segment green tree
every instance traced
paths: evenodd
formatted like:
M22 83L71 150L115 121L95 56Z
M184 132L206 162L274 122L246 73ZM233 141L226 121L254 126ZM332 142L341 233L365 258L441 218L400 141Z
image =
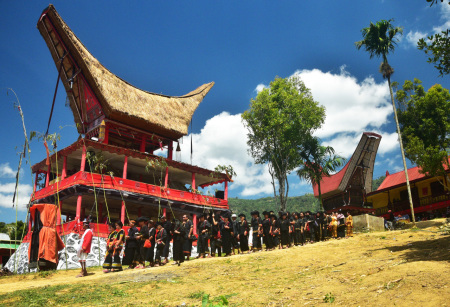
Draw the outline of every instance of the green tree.
M323 208L320 183L324 177L329 177L331 173L336 171L337 168L343 166L345 158L335 154L335 150L330 146L324 146L320 145L320 139L316 137L312 137L306 144L305 149L300 154L302 161L297 172L299 178L318 186L319 201L322 211Z
M377 57L377 58L381 57L382 61L379 70L385 80L387 79L396 123L398 136L402 157L408 193L413 223L415 227L415 217L407 169L405 156L403 148L402 138L397 115L397 112L394 100L390 77L394 73L394 69L388 64L387 55L395 50L395 46L398 41L397 34L402 34L404 30L400 27L394 27L391 23L393 19L387 20L379 20L376 24L370 23L370 26L361 30L363 38L363 40L355 42L355 46L359 51L363 46L369 54L370 58Z
M418 45L418 50L424 50L425 54L429 56L427 62L433 64L435 68L439 71L441 77L450 73L450 42L449 31L448 29L445 31L440 32L442 33L437 33L428 37L428 42L423 38L419 40Z
M450 168L448 158L450 151L450 95L449 90L444 88L438 84L434 85L426 92L420 80L414 78L414 82L406 80L402 88L396 92L396 98L399 104L399 120L404 138L406 156L414 163L421 167L420 172L431 176L446 176L450 180L445 170L444 165Z
M313 99L310 91L298 77L284 78L277 77L270 83L270 87L262 90L255 99L251 99L250 108L241 115L248 132L248 139L249 151L257 164L268 164L273 186L275 200L278 204L277 195L277 186L280 207L282 211L286 209L286 201L289 190L288 176L299 164L300 159L299 154L303 149L305 141L310 138L313 132L323 124L325 117L325 108Z
M381 184L384 180L387 177L383 175L384 176L381 176L377 178L372 181L372 191L376 191Z

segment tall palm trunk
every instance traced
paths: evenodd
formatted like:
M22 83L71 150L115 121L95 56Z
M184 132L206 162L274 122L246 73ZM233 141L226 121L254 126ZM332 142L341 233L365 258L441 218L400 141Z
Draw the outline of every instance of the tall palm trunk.
M407 188L409 201L410 205L412 221L415 228L415 225L416 227L414 210L412 198L408 175L406 161L404 153L403 145L402 140L401 133L398 120L396 108L394 101L393 93L391 85L390 77L388 74L387 78L390 92L391 100L394 112L394 115L396 123L398 135L400 146L403 163L404 169Z
M318 185L319 202L320 208L321 211L324 211L324 206L323 206L321 193L320 180L317 185Z

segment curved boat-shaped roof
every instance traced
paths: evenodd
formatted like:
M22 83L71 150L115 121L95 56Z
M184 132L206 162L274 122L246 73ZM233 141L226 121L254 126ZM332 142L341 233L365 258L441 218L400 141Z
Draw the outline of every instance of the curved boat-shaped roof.
M364 187L367 194L372 191L373 170L377 151L381 140L381 135L371 132L364 132L352 156L344 167L338 172L328 177L324 177L321 182L321 193L323 198L329 197L335 194L345 191L351 177L357 167L361 167L365 169L364 174ZM314 184L313 185L314 196L318 197L318 186Z
M60 75L66 90L79 132L84 133L98 125L98 121L105 117L112 120L118 121L143 130L173 139L177 139L187 134L189 125L194 112L205 96L213 86L214 82L205 84L183 96L169 96L148 92L137 88L113 74L100 63L86 48L71 30L57 12L53 5L49 5L40 16L37 26L48 46L57 68L60 68L60 59L63 58L62 70ZM98 101L102 110L96 110L94 105ZM88 105L88 100L94 100L93 104ZM90 108L94 108L94 112L89 113Z

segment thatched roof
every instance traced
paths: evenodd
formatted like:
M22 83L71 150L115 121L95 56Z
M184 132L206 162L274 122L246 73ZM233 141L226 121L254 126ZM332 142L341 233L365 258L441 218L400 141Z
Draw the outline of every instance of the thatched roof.
M49 5L43 12L37 24L38 29L46 42L57 67L59 68L59 59L66 53L63 62L63 68L61 75L80 134L94 125L87 119L84 98L88 87L92 90L102 109L99 115L128 125L169 138L176 139L187 134L189 125L194 112L205 96L213 86L214 82L205 84L185 95L177 97L151 93L137 88L118 77L105 68L84 46L59 15L53 5ZM73 83L69 81L73 77Z

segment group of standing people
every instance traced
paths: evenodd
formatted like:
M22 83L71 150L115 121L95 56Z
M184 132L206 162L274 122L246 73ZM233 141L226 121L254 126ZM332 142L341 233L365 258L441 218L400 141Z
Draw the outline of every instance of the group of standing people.
M346 218L341 211L334 212L330 215L319 212L314 214L308 211L299 213L279 212L277 216L273 211L264 211L261 217L258 211L252 211L250 222L244 214L240 214L238 220L236 214L225 213L218 217L213 213L198 216L199 222L197 229L198 238L197 249L200 258L220 256L222 251L227 257L232 254L249 251L251 243L251 251L262 250L263 246L267 250L286 248L293 246L299 246L309 243L326 240L331 237L336 239L353 236L353 218L348 211Z
M182 221L175 219L171 221L160 215L158 223L142 215L136 220L129 220L129 228L126 234L121 221L109 224L109 233L106 244L106 252L103 265L104 273L123 270L122 265L128 265L128 269L136 269L164 265L169 262L170 242L173 242L173 264L178 265L190 259L193 243L197 240L197 258L221 256L230 256L239 253L253 252L262 250L264 245L265 250L270 250L302 245L332 238L336 239L353 236L353 218L348 211L346 218L341 211L330 214L305 212L278 212L278 216L272 211L264 211L261 217L258 211L251 211L251 218L248 222L245 214L237 215L227 211L220 214L210 213L205 213L198 216L197 230L194 234L194 225L187 215L183 215ZM90 249L92 238L92 232L89 228L89 222L84 222L84 232L78 252L82 269L79 277L87 275L85 261Z

